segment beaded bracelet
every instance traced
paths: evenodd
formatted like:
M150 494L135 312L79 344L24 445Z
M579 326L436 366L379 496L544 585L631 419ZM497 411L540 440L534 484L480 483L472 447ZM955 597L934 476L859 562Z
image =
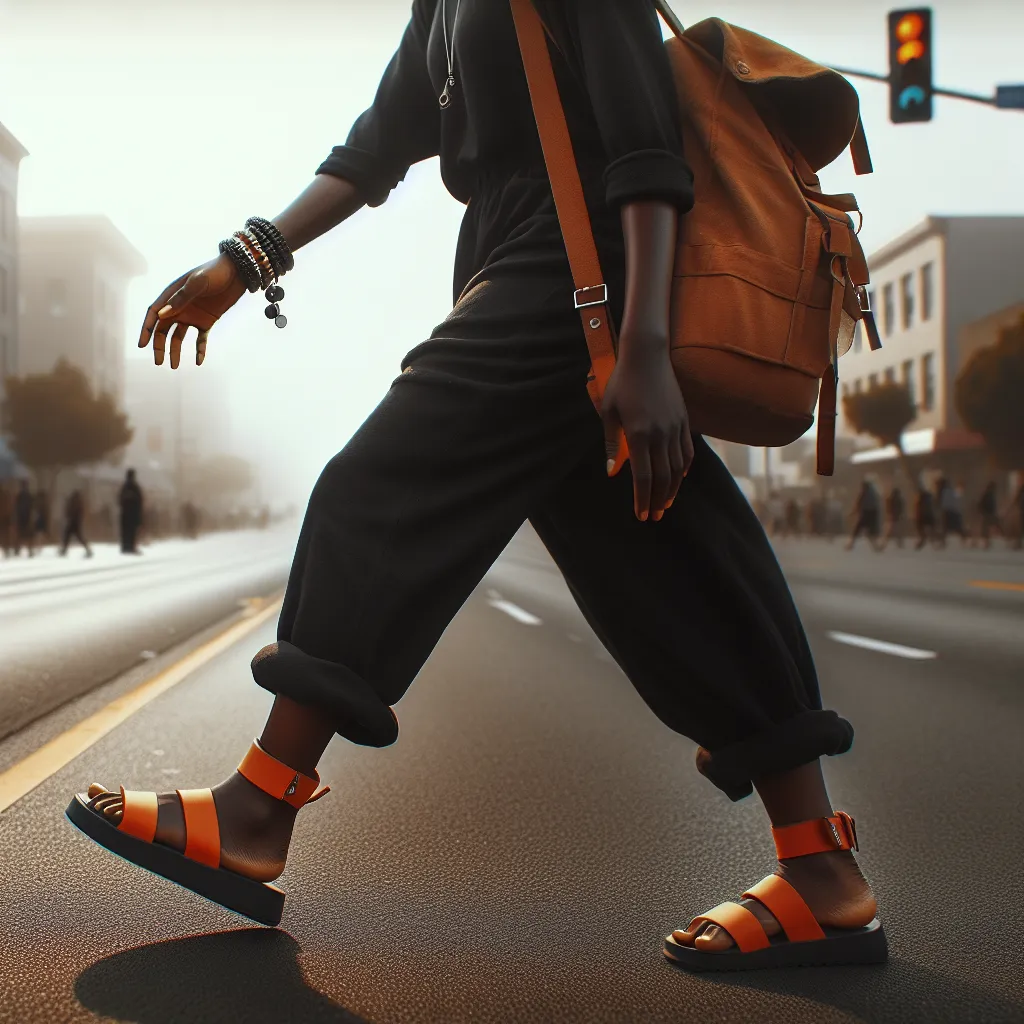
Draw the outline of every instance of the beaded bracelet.
M241 230L236 232L234 237L238 238L249 250L251 254L255 259L259 267L261 279L261 287L265 289L270 287L276 280L276 274L269 258L257 239L250 231Z
M238 270L243 282L250 294L260 290L262 280L258 263L246 245L244 245L237 237L233 236L223 240L219 243L219 252L228 254Z
M269 234L256 224L246 229L251 236L255 238L271 262L275 278L280 279L285 273L285 261L280 249Z
M294 267L294 260L291 250L283 236L276 226L272 222L260 217L250 217L244 226L251 229L255 227L266 233L279 251L283 261L283 272L290 272Z

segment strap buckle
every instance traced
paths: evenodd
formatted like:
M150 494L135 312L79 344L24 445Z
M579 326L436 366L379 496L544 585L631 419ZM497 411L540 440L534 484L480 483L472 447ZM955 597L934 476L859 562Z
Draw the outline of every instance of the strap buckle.
M590 286L579 288L574 291L574 309L580 309L600 305L607 304L608 299L607 284L600 284L595 286ZM593 291L602 290L602 298L584 302L580 302L580 295L584 292L592 292Z

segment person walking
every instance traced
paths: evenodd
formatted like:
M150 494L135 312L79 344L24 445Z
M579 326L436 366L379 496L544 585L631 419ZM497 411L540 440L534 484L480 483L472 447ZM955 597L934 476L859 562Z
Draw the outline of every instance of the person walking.
M879 543L881 508L881 501L878 492L871 479L865 478L863 482L854 507L855 524L849 540L846 546L846 550L852 550L857 539L861 533L866 533L872 547L879 551Z
M81 490L75 488L68 497L65 504L65 522L60 555L66 556L71 539L76 539L85 548L85 556L91 558L93 553L84 535L85 504Z
M915 504L915 523L918 535L918 540L914 550L920 550L929 542L936 546L939 540L937 528L937 520L934 496L919 478L917 485L917 496Z
M138 533L143 520L144 507L142 491L136 479L135 469L129 468L119 492L121 552L129 554L140 554L137 544Z
M611 315L618 328L618 358L598 415L586 389L590 360L508 4L484 0L414 0L410 21L371 105L319 169L313 183L273 221L253 217L217 257L168 284L146 312L139 345L153 344L155 363L178 367L186 332L196 327L196 362L203 363L212 326L249 290L267 287L268 313L281 327L283 290L274 282L294 266L294 253L364 207L381 205L412 164L439 154L443 182L467 206L455 259L452 313L406 355L386 395L312 488L274 641L252 658L254 681L275 696L267 723L230 777L209 789L147 794L93 786L73 798L67 815L94 840L229 907L276 924L281 894L264 884L282 874L297 810L323 794L316 765L334 734L356 744L384 748L398 739L394 709L456 613L526 519L531 521L594 630L659 720L698 744L697 770L733 801L757 792L771 821L780 866L741 899L688 919L663 944L702 958L702 968L735 969L765 962L750 950L771 945L779 964L884 960L874 896L854 857L854 820L829 802L820 759L850 749L853 726L823 704L810 646L772 547L741 490L704 438L692 433L669 355L669 309L679 219L698 201L682 144L670 67L654 6L646 0L535 0L560 46L552 50L600 249L609 303L593 315ZM613 458L620 429L628 442L629 468L620 472Z
M902 549L905 531L905 502L901 491L898 486L893 486L887 498L886 507L888 526L886 534L882 541L881 548L885 548L890 540L895 540L898 547Z
M35 508L35 502L27 480L21 480L14 502L14 553L19 556L23 545L27 550L28 557L33 557L35 553L33 512Z
M991 546L991 535L993 531L998 532L1000 536L1005 537L1006 535L998 514L998 490L996 481L990 481L986 486L978 502L979 524L979 537L985 550L989 550Z
M34 509L33 536L42 536L42 546L50 542L50 521L51 515L49 494L44 490L40 489L35 496Z
M1024 545L1024 480L1023 478L1011 504L1009 516L1013 521L1013 531L1012 549L1021 550Z
M0 481L0 545L5 559L13 553L14 547L14 500L6 481Z

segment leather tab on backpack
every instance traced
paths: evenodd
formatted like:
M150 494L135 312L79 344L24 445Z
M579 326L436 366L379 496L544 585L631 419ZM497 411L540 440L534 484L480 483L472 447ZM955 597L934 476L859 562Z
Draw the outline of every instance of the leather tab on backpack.
M837 383L833 365L830 362L822 379L818 407L817 450L817 474L823 476L832 476L834 472L837 405Z
M873 166L862 121L859 117L850 146L850 150L855 172L858 175L873 173Z

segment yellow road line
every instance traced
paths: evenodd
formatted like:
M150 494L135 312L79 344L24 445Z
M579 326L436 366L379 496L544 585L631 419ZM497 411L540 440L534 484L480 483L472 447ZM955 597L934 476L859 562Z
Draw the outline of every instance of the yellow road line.
M19 762L0 774L0 814L59 770L148 703L180 682L270 619L280 608L281 600L277 599L258 611L252 603L242 619L158 674L47 743Z
M1024 583L996 581L988 581L978 580L976 581L971 581L969 585L973 587L989 589L1024 592Z

